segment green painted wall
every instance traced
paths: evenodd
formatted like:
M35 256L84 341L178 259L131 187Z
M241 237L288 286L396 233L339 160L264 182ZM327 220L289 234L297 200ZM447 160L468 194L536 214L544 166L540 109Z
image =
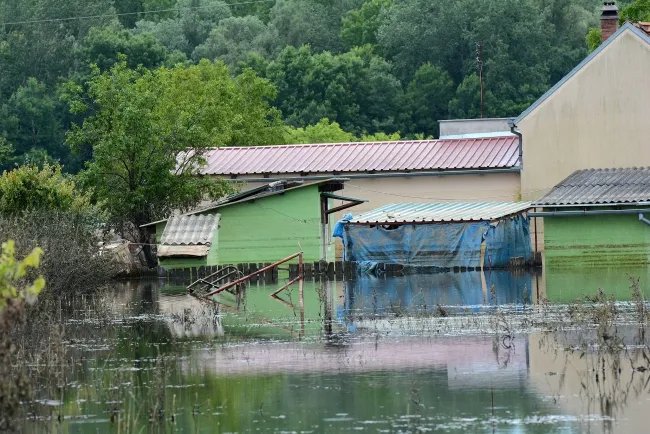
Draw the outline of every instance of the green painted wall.
M636 213L627 215L578 216L570 217L545 217L544 222L545 252L545 265L550 269L559 269L569 267L581 267L638 266L650 263L650 226L638 220Z
M303 260L312 262L320 260L322 256L320 206L320 194L317 185L296 189L280 194L248 202L222 207L214 211L221 214L219 229L215 234L208 258L166 259L159 260L164 268L182 268L226 264L275 262L300 251L299 242L305 254ZM156 235L158 242L162 234L165 223L156 225ZM328 256L333 254L333 249L329 249Z
M299 242L305 254L305 261L316 261L321 259L320 212L320 195L317 185L291 190L284 194L275 195L258 200L220 208L221 220L218 243L213 242L213 247L218 244L218 263L223 264L249 263L256 262L275 262L300 251Z

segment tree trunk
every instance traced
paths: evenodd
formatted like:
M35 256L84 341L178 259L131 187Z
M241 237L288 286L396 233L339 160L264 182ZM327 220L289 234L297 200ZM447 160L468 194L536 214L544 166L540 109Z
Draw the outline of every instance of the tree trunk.
M154 248L156 241L155 236L148 231L147 228L139 228L139 234L140 242L142 246L144 255L147 263L147 266L151 269L155 268L158 264L157 256Z

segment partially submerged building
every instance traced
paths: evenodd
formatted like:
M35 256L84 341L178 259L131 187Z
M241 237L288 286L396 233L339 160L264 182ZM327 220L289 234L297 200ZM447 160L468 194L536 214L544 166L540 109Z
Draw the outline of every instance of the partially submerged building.
M578 169L591 168L650 166L650 147L647 140L650 135L650 105L647 100L650 92L650 30L648 23L626 23L618 29L618 12L613 2L606 2L601 17L603 43L512 122L513 130L522 136L521 200L535 201L551 190L554 186ZM537 218L532 228L540 242L536 247L540 251L544 250L544 219Z
M547 194L533 204L542 211L529 214L537 218L544 217L545 264L549 267L628 266L650 264L650 190L650 168L620 168L618 169L589 169L576 171L557 185Z
M275 262L303 250L305 261L333 260L334 251L330 236L330 217L332 213L362 203L364 201L336 195L335 192L343 189L345 179L328 179L309 183L298 181L280 181L266 184L231 196L222 201L206 206L192 212L143 225L155 234L159 264L165 268L187 268L228 264ZM344 204L332 207L334 200Z
M343 222L343 240L345 260L363 263L385 263L419 267L433 267L442 271L458 268L462 269L503 268L510 266L513 261L519 265L532 262L533 256L529 228L529 219L525 213L530 207L530 202L488 202L484 203L440 203L436 204L414 203L390 204L362 214Z

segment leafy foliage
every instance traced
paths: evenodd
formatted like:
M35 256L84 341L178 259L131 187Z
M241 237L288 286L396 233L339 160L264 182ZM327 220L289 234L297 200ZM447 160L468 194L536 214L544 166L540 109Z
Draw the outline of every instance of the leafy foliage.
M644 22L650 21L650 0L635 0L620 11L620 24L624 23L627 19L633 22L646 21Z
M269 57L277 51L277 36L272 28L267 27L263 22L256 17L246 16L248 17L233 17L222 20L217 27L213 29L204 43L196 47L192 56L195 60L206 59L223 61L230 66L234 67L246 61L249 55L253 53L265 57Z
M267 68L266 75L278 89L276 103L281 110L288 124L298 128L317 123L320 119L327 118L339 123L344 130L356 134L381 131L394 132L398 129L397 117L400 97L402 92L400 83L391 73L391 65L373 53L369 46L363 47L338 55L333 55L328 52L313 55L308 46L297 49L288 46Z
M597 26L601 0L271 0L265 3L228 0L30 0L23 2L0 2L0 12L6 24L0 28L0 138L0 166L7 168L18 164L60 162L66 171L77 172L93 154L88 143L74 155L64 144L64 132L94 113L93 98L85 94L89 110L69 114L68 101L60 102L58 84L70 81L84 91L95 74L89 65L96 64L103 73L120 63L123 54L130 69L197 65L203 59L224 61L234 78L248 67L271 81L278 94L270 103L281 111L286 126L305 129L326 118L340 125L341 130L358 138L366 134L402 134L407 137L436 136L438 119L480 115L479 51L482 62L486 116L514 117L568 72L599 43ZM649 0L622 3L621 19L648 20ZM258 143L278 143L293 136L277 133L271 142L263 138Z
M414 78L408 86L406 94L406 105L411 108L411 125L409 125L409 132L418 133L418 132L433 136L438 136L438 119L446 119L448 110L449 103L454 96L455 88L453 81L448 73L440 68L427 63L420 67L416 72Z
M287 127L285 141L286 143L301 144L332 143L339 143L363 141L391 141L400 139L400 133L387 134L385 133L367 134L363 135L359 138L350 133L343 130L337 122L330 122L326 117L314 125L310 125L304 128L297 128Z
M149 68L160 66L166 58L167 50L151 33L138 33L134 34L128 30L115 27L108 27L104 28L93 28L85 38L81 50L81 57L85 64L95 64L102 70L108 70L117 62L120 55L125 55L130 67L136 67L140 65Z
M93 186L95 195L109 215L110 226L132 242L142 242L144 235L138 228L142 224L166 217L177 209L185 210L196 205L207 196L215 200L229 191L225 182L195 176L197 170L204 162L204 151L213 146L267 144L280 142L283 132L278 112L267 103L276 93L271 85L248 70L233 79L225 65L204 60L196 66L152 69L129 69L123 60L106 72L96 71L89 82L88 95L93 102L94 113L87 117L81 126L75 125L68 135L68 143L76 148L89 144L93 150L93 158L81 175L86 185ZM81 113L89 108L82 88L71 82L68 86L68 98L74 111Z
M391 8L394 4L394 0L371 0L364 3L359 9L355 9L347 13L343 18L341 29L341 38L348 49L357 46L361 46L369 44L374 46L377 45L377 34L380 27L387 18Z
M11 301L35 299L45 286L45 280L41 275L30 283L21 284L30 269L37 269L39 266L40 258L43 253L42 249L36 248L22 260L17 260L15 256L16 251L13 239L2 243L2 251L0 255L0 315Z
M343 130L337 122L330 122L326 117L314 125L310 125L304 128L295 128L287 127L287 134L285 140L287 143L302 144L330 143L336 143L351 142L356 140L354 135Z
M602 32L600 28L591 28L585 38L586 43L590 53L600 46L602 42Z
M9 215L15 215L27 211L40 210L74 212L78 213L91 211L90 197L78 191L75 181L69 177L62 174L60 165L46 165L41 169L36 166L22 166L9 171L5 171L0 178L0 214Z

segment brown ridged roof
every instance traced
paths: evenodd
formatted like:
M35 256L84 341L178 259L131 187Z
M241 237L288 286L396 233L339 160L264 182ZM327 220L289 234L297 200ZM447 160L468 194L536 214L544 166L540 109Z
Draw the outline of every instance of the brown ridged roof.
M301 173L329 173L444 170L510 168L518 165L518 138L514 136L497 137L407 141L297 145L246 147L226 147L209 150L206 154L207 164L200 172L210 175L235 175Z

